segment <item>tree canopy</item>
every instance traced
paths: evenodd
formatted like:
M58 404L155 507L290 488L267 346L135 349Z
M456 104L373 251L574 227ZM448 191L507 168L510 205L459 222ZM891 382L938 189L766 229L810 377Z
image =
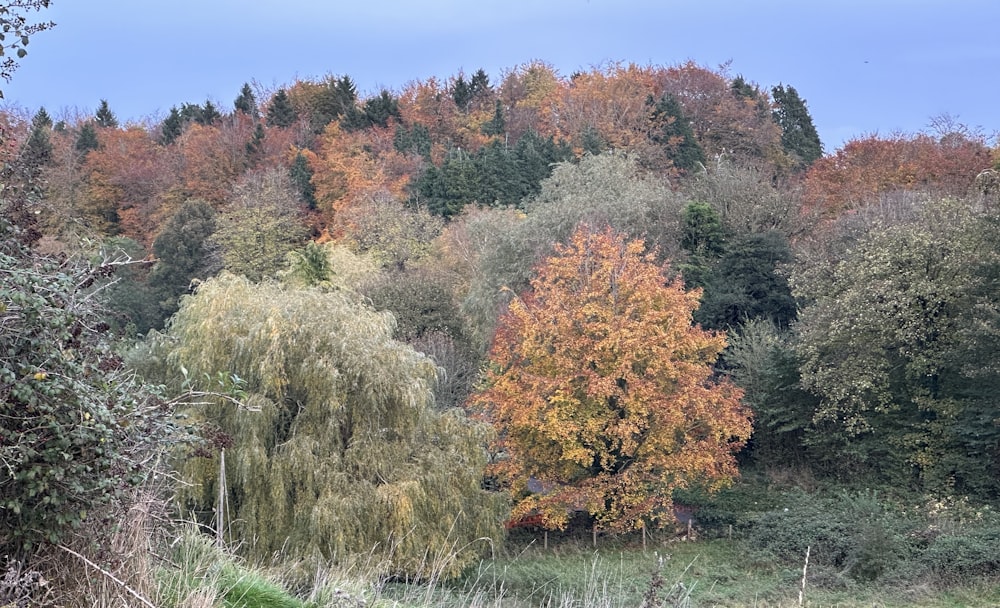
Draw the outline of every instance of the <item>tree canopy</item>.
M647 522L662 525L673 521L672 490L700 484L716 489L736 476L735 454L750 434L749 412L740 404L741 391L726 380L714 380L712 366L725 344L724 336L702 330L691 323L700 293L686 290L678 278L670 279L640 240L629 241L609 230L597 232L582 228L539 267L530 292L513 300L500 322L490 355L486 389L472 398L470 404L497 428L500 458L493 469L516 499L514 518L538 511L546 528L564 528L573 510L587 510L605 527L634 530ZM536 479L543 490L532 492L528 483Z

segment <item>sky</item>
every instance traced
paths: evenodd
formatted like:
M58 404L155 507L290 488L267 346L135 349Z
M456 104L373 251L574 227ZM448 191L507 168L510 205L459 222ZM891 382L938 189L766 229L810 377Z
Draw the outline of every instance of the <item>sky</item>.
M828 154L856 136L927 131L935 118L946 116L990 137L1000 129L1000 34L1000 2L994 0L355 0L56 0L37 16L57 22L54 29L35 35L11 83L1 83L7 107L33 112L43 106L56 118L92 113L105 98L121 122L161 119L175 104L212 102L229 110L245 81L271 92L296 80L350 75L363 98L384 88L397 92L409 82L485 70L494 84L507 72L536 59L546 62L564 76L617 62L668 67L690 61L715 70L727 64L726 72L769 89L777 84L792 85L805 100Z

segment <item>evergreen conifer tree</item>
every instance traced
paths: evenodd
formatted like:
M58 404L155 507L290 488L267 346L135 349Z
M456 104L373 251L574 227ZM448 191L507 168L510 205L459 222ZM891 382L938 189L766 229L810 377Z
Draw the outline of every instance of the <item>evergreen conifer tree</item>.
M647 100L647 104L653 106L651 117L653 128L651 139L666 148L668 156L676 167L684 171L691 171L705 163L705 154L695 137L689 121L685 117L678 101L672 95L666 94L654 106L652 96Z
M286 128L291 126L296 121L297 116L288 96L286 90L282 88L278 90L272 98L267 110L266 121L267 125L273 127Z
M310 209L315 209L317 204L315 196L315 187L312 182L313 170L309 165L308 160L300 150L296 155L292 165L289 170L289 176L292 183L304 201Z
M222 115L211 101L207 99L201 111L200 117L196 118L196 121L200 124L208 126L221 119Z
M37 172L40 167L49 163L52 159L53 150L49 135L52 125L51 119L43 107L36 114L33 119L30 134L23 147L22 154L31 171Z
M805 169L822 156L823 152L822 145L817 131L806 106L805 100L801 99L794 87L790 86L779 85L771 89L775 105L773 115L774 121L782 128L782 135L781 140L784 151L797 160L800 169Z
M495 101L494 117L491 120L483 124L482 131L485 135L492 136L499 136L503 134L506 128L506 122L504 116L502 104L499 99Z
M99 144L95 127L94 129L93 123L88 121L82 125L74 146L76 151L83 155L92 150L99 149Z
M452 87L452 98L458 108L464 112L467 108L472 96L469 84L464 80L463 75L459 74Z
M160 142L164 145L168 145L174 142L182 134L185 121L176 107L171 107L169 115L161 124L161 131Z
M100 127L105 128L118 128L118 121L114 114L110 109L107 100L102 99L98 110L95 115L96 124Z
M234 102L234 108L237 113L242 113L255 119L259 116L256 99L254 94L249 84L245 82L239 95Z

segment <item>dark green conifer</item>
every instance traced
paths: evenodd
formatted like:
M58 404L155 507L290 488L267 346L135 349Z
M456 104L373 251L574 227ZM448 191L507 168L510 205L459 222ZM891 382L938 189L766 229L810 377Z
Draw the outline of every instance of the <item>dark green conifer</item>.
M200 124L207 126L211 125L222 118L222 115L211 101L207 100L201 110L200 116L195 120Z
M174 142L182 134L185 121L178 110L176 106L170 108L169 116L162 122L161 127L160 143L163 145L168 145Z
M485 135L492 136L500 136L505 132L506 124L501 101L499 99L495 101L495 109L493 118L482 125L482 131Z
M234 108L237 113L241 113L256 119L259 115L255 96L249 84L245 82L239 95L234 102Z
M303 200L310 209L315 209L317 204L315 197L315 187L312 182L313 171L309 164L307 159L303 153L299 150L289 170L290 179Z
M651 116L652 130L651 139L666 149L668 158L673 162L674 166L684 171L691 171L705 163L705 154L695 137L689 121L684 115L680 105L676 98L669 94L665 94L654 106L652 96L647 99L647 104L653 106Z
M823 154L822 144L806 105L805 100L801 99L794 87L790 86L779 85L771 89L775 105L773 116L774 120L782 129L782 145L785 152L797 160L799 169L806 169Z
M267 110L266 121L267 125L273 127L286 128L294 124L297 119L297 115L288 97L286 90L282 88L278 90L272 98Z
M106 128L118 128L118 121L114 114L110 109L107 100L102 99L99 108L96 113L95 118L96 123L99 127Z
M88 121L82 125L75 144L75 150L85 156L88 151L99 149L99 144L96 130L93 125L93 123Z

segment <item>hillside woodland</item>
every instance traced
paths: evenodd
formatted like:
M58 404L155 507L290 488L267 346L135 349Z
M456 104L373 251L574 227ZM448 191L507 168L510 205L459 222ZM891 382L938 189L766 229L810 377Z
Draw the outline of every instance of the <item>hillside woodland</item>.
M836 150L824 150L803 98L791 84L766 89L722 66L610 64L567 75L538 60L492 76L480 70L361 95L347 74L293 82L274 91L248 83L227 102L176 99L167 115L123 125L103 99L95 112L52 116L43 108L0 112L0 560L0 605L93 604L87 597L161 598L179 580L162 574L162 563L188 528L256 564L282 559L314 586L317 564L367 567L392 580L454 577L501 549L512 525L638 538L674 529L678 504L701 507L705 524L753 539L776 559L798 560L822 541L781 536L823 518L810 510L781 526L766 513L753 520L729 517L712 497L748 474L885 489L886 501L967 505L978 536L951 536L944 525L893 536L885 518L858 516L879 528L851 547L815 555L814 564L856 581L924 576L913 556L935 554L955 580L998 573L1000 558L983 549L1000 531L988 510L1000 497L1000 153L988 137L944 117L921 133L862 134Z

